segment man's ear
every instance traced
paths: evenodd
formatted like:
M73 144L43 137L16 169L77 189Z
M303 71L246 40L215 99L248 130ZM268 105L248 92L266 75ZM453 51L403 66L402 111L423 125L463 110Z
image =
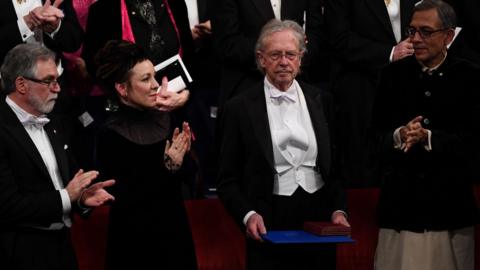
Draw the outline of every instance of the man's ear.
M446 42L446 45L450 44L453 40L455 36L455 28L451 28L447 30L447 34L445 42Z
M21 94L25 94L27 91L27 83L25 78L18 76L15 80L15 91L20 93Z
M256 51L256 56L258 60L258 62L260 65L260 67L265 68L265 58L262 53L261 51Z

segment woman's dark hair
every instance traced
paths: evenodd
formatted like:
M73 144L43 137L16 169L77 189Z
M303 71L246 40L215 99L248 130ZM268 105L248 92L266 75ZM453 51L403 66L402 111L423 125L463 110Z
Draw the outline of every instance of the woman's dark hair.
M115 90L115 83L125 83L130 77L132 68L137 64L149 59L143 49L139 46L131 42L122 40L109 40L102 49L99 50L95 57L96 71L96 77L109 93L112 97L116 97Z

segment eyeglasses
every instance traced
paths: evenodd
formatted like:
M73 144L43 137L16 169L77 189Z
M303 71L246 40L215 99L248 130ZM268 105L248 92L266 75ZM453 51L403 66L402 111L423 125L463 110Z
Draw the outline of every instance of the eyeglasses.
M424 39L429 38L435 33L447 30L450 28L444 28L435 30L431 30L423 28L417 29L413 27L408 27L405 32L410 38L413 38L417 32L418 32L421 38Z
M273 61L277 61L281 59L283 57L287 58L287 59L292 61L296 59L300 56L301 53L300 52L292 51L284 51L286 52L278 51L271 51L273 52L265 53L268 57L269 59Z
M33 82L42 84L46 85L50 88L54 88L58 86L59 86L59 84L57 80L52 80L48 79L42 80L34 78L23 76L21 76L25 79Z

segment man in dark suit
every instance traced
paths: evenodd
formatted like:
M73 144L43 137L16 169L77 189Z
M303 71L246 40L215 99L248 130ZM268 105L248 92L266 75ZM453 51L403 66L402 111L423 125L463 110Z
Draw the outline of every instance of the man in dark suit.
M375 102L373 124L376 135L376 142L382 161L384 176L379 204L379 237L375 259L376 269L387 269L391 270L416 269L428 270L449 269L474 270L474 225L479 218L473 191L471 164L478 152L478 139L480 135L480 97L478 89L480 82L480 69L468 61L447 54L447 47L454 35L455 13L449 5L439 0L424 0L414 7L412 19L407 31L415 49L415 55L392 64L384 70Z
M83 31L78 22L71 0L57 1L52 4L49 0L45 1L23 0L15 0L11 1L0 1L0 40L2 41L0 45L0 64L7 52L18 44L35 40L41 43L43 42L47 47L56 52L74 52L81 46L83 35ZM17 18L18 14L22 14L23 18ZM41 3L44 3L42 7Z
M449 3L456 12L458 21L458 26L462 28L462 29L458 36L454 41L452 45L449 49L449 52L466 59L474 63L480 63L480 18L478 15L480 12L480 1L474 0L446 0L445 2Z
M46 116L53 108L60 90L55 53L38 44L20 44L11 50L6 56L1 68L2 84L4 88L0 104L0 268L13 270L42 269L54 269L58 270L77 269L76 259L70 239L71 213L74 210L85 213L89 207L98 206L114 198L103 189L115 182L111 180L90 185L99 172L78 170L72 179L73 172L69 158L67 141L62 129L62 125L53 118L49 120Z
M241 94L226 102L222 125L224 136L221 147L218 192L219 196L226 208L238 223L245 226L247 238L247 269L335 269L335 253L334 246L285 246L279 247L262 243L261 235L268 230L300 230L304 221L313 220L330 220L334 223L349 226L345 216L345 199L343 191L338 184L329 177L331 157L327 119L324 115L322 101L318 90L295 79L299 71L301 60L306 47L303 29L296 22L272 20L262 28L256 47L258 67L265 73L264 82L256 84Z
M308 68L308 62L316 57L324 41L321 30L323 22L321 0L281 0L277 1L265 0L217 0L216 9L212 21L212 28L215 46L221 62L222 72L219 76L220 83L219 104L220 110L228 99L240 93L262 79L262 75L257 69L255 63L254 46L262 27L271 19L292 20L306 27L307 46L308 50L306 54L302 68L305 72Z
M191 130L195 130L195 140L192 146L194 152L198 158L198 173L195 182L194 188L196 192L195 196L202 196L202 193L215 185L217 158L215 149L210 146L215 145L214 138L216 123L215 115L218 104L219 83L218 76L220 69L219 62L213 46L213 39L211 29L211 20L213 9L212 0L185 0L187 6L191 30L194 42L194 51L191 63L191 74L194 81L191 87L191 95L188 107Z
M369 186L377 181L375 173L375 164L369 162L370 158L367 146L368 137L367 132L370 121L375 92L381 69L391 63L414 53L411 43L403 37L404 30L410 19L412 9L416 0L366 0L362 1L354 0L325 0L325 16L327 33L335 56L332 63L332 92L334 97L336 110L336 158L335 175L353 186Z

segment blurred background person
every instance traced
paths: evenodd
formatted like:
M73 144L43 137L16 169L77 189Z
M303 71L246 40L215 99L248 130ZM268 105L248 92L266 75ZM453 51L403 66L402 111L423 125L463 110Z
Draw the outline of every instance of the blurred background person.
M98 165L107 177L115 176L118 184L110 190L117 200L111 205L109 220L106 265L107 269L147 269L160 264L162 269L196 269L196 261L192 237L183 201L181 184L185 177L185 156L191 146L191 132L188 124L184 122L181 129L172 127L168 112L158 110L160 106L158 90L159 85L155 79L154 66L140 46L126 41L109 41L97 55L96 59L98 66L97 77L103 84L105 89L112 92L117 97L119 106L117 111L111 114L98 135L97 151ZM167 81L163 79L161 88L167 89Z
M96 75L95 69L94 56L109 40L127 40L135 43L144 49L149 60L155 65L177 54L181 56L188 68L190 58L193 51L193 42L188 20L188 14L184 1L144 0L101 0L91 5L87 22L85 42L82 55L85 61L90 74ZM162 93L164 110L172 110L183 106L188 99L188 90L180 93L169 92Z
M401 60L387 67L382 76L375 105L373 121L377 144L383 167L383 178L378 210L380 228L375 260L375 269L402 270L474 270L474 225L478 220L478 210L473 192L472 162L478 154L478 140L480 129L480 97L477 87L480 83L480 68L463 59L457 58L447 52L447 46L454 37L455 13L449 5L439 0L424 0L414 7L412 19L407 30L415 51L413 56Z
M68 146L68 138L59 119L51 115L47 116L52 110L61 89L58 83L57 59L55 53L40 44L20 44L13 48L6 56L0 70L3 88L0 105L0 268L16 270L39 269L55 269L59 270L78 269L70 237L70 229L73 212L86 213L89 207L99 206L114 198L103 189L114 184L113 180L91 184L98 175L98 171L75 170Z
M304 31L300 25L293 21L272 20L263 27L255 47L258 67L265 75L264 80L227 102L221 124L224 132L220 153L220 158L218 191L219 197L227 210L246 232L247 240L246 263L248 269L335 269L335 245L271 245L262 243L261 235L270 230L301 230L304 221L324 220L348 226L345 211L346 204L344 191L336 181L330 177L331 149L328 124L319 90L296 80L306 47Z
M255 62L255 45L261 29L270 19L292 20L305 27L308 52L305 56L302 67L303 71L307 72L310 59L315 59L323 45L325 38L321 31L323 22L321 1L317 0L266 0L252 1L230 0L217 0L215 4L215 12L212 18L212 29L215 42L215 48L220 58L221 72L217 77L220 82L219 104L220 110L226 101L261 81L263 77L262 73L257 69Z
M326 29L333 53L332 68L331 89L335 103L335 159L334 176L346 182L349 186L364 187L378 183L378 176L376 172L376 161L370 154L368 143L368 128L370 124L373 104L381 69L393 62L413 54L413 45L404 35L404 31L410 20L411 12L416 0L374 0L368 1L346 0L325 0L325 11Z
M449 49L449 51L459 57L464 58L476 64L480 64L480 18L478 15L480 12L480 1L472 0L447 0L446 3L450 4L457 14L458 26L462 28L460 32Z
M214 49L211 27L211 19L214 9L213 0L185 0L187 7L190 26L194 43L194 50L191 63L191 74L194 80L191 86L191 95L189 105L189 118L191 127L195 132L195 142L193 146L197 155L198 163L198 171L197 178L195 182L193 196L197 197L201 197L212 188L215 186L215 181L217 170L217 157L214 146L215 142L216 113L218 105L219 82L218 75L220 72L220 67L218 59Z
M44 44L49 48L57 53L62 52L74 52L80 47L83 37L83 33L73 9L71 0L56 0L53 3L49 0L44 2L39 0L14 0L10 1L1 1L0 6L0 40L2 40L0 47L0 64L8 51L18 44L25 43L39 43Z

